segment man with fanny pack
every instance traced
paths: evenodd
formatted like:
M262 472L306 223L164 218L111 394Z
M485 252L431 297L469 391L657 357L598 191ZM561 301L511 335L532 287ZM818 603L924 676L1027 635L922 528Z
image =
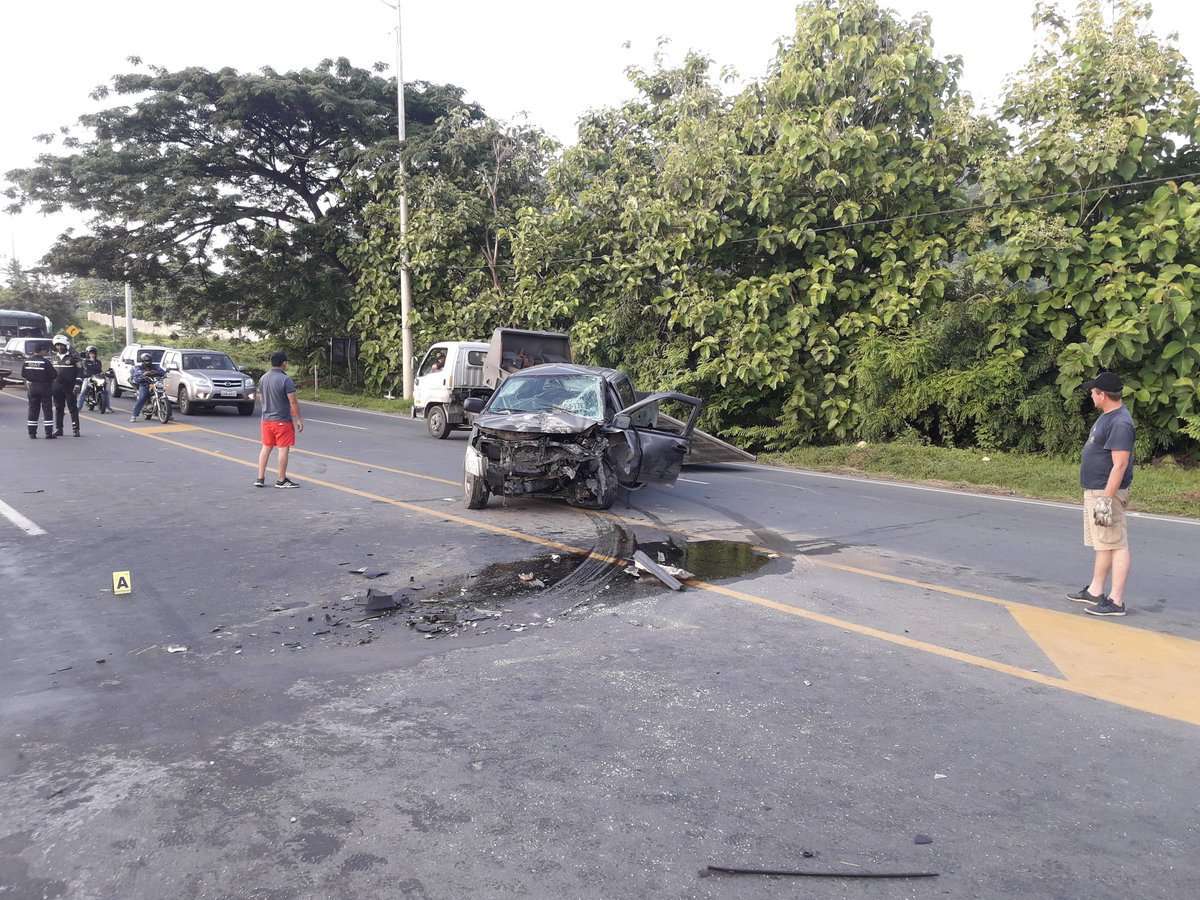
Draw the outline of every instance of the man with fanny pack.
M1126 614L1124 591L1131 565L1126 514L1134 465L1135 424L1122 399L1123 382L1115 372L1101 372L1097 377L1082 385L1101 414L1092 427L1082 452L1080 478L1084 494L1084 544L1095 551L1092 580L1084 589L1066 596L1073 601L1089 604L1086 613L1099 616L1122 616ZM1107 596L1103 590L1111 574L1111 587Z

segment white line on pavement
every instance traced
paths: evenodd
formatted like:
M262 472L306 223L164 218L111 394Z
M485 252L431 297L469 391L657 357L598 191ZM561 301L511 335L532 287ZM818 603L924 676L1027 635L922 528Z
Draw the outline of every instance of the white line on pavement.
M679 476L678 480L684 482L703 485L709 485L712 483L708 482L702 481L680 477Z
M46 534L45 530L12 507L0 499L0 513L19 529L31 536L37 536Z
M305 421L317 422L323 424L327 424L339 427L348 428L358 430L370 430L362 426L357 426L323 420L310 417L306 417Z

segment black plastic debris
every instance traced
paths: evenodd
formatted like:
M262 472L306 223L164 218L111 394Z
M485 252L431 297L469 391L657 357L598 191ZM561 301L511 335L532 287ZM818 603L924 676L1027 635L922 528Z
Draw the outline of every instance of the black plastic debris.
M910 879L938 877L938 872L919 872L833 871L770 869L709 865L705 870L709 873L728 875L750 875L780 877L807 877L861 879Z
M376 579L389 573L385 570L373 570L367 569L360 573L365 579Z
M919 845L933 844L933 839L929 835L923 834L916 834L914 837L914 844Z
M400 606L393 594L384 592L371 588L367 592L365 607L364 611L368 613L376 613L396 611Z

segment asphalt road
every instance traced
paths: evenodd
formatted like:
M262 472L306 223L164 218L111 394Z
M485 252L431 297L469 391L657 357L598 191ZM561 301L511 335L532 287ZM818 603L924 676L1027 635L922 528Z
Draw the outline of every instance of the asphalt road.
M1126 621L1092 621L1062 597L1089 576L1078 509L749 466L687 470L675 488L637 491L605 516L547 502L511 502L468 513L459 500L463 435L435 442L418 423L311 404L292 470L300 491L252 489L257 421L218 411L156 427L115 415L85 419L83 438L33 443L24 436L24 399L12 387L0 394L1 499L17 520L0 519L0 897L142 898L645 897L1190 897L1199 894L1200 676L1198 524L1143 517L1132 522L1135 563ZM604 563L669 540L703 578L674 594ZM936 870L930 880L789 880L703 875L708 864L852 872ZM370 586L405 595L404 611L371 619L354 600ZM445 608L477 621L429 638L406 620ZM131 571L133 594L113 596L113 571ZM388 573L370 582L349 570L359 566Z

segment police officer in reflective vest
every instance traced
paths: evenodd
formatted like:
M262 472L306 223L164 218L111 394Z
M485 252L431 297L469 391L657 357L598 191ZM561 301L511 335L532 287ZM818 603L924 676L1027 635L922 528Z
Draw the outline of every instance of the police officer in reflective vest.
M80 426L78 410L75 395L75 386L82 372L79 359L71 347L66 335L58 334L53 339L54 352L51 360L56 373L52 391L55 419L55 436L63 436L64 407L70 412L74 436L80 437Z
M38 344L31 350L32 355L23 362L21 376L26 383L28 403L28 434L31 439L36 439L39 419L44 417L45 425L45 435L47 439L54 439L51 421L52 413L52 389L56 374L55 366L43 355L46 351L44 345Z

